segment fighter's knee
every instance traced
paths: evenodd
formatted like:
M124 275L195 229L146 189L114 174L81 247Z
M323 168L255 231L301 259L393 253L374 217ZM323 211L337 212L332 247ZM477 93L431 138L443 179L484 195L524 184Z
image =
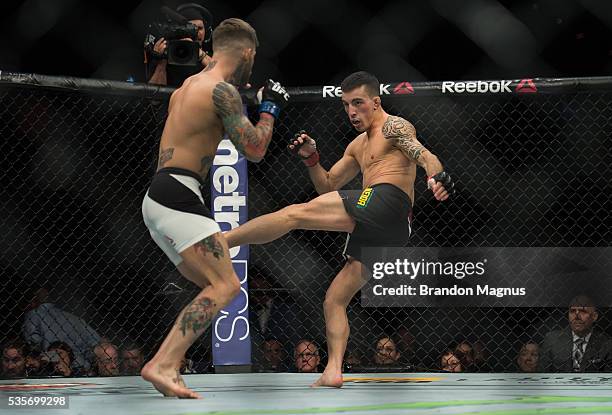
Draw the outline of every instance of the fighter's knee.
M223 295L228 298L232 299L237 296L240 291L241 286L237 276L235 274L224 282L220 288L223 292Z
M290 224L292 228L299 228L300 224L301 224L308 213L308 206L307 202L302 204L294 204L286 207L282 210L287 220Z
M346 307L347 304L343 301L343 297L341 297L333 293L332 291L328 290L326 293L324 301L323 300L323 305L324 309L332 309L338 307Z

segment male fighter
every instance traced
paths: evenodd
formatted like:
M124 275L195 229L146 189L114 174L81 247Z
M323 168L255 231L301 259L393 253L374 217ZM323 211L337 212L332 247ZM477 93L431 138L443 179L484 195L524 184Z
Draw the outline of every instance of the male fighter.
M155 241L185 277L203 289L188 306L182 310L156 355L144 366L141 375L165 396L197 398L197 394L186 387L180 375L179 368L186 351L206 329L217 312L231 301L240 290L239 280L232 267L227 244L209 209L204 205L201 189L224 133L248 160L258 162L264 157L271 138L274 121L289 97L281 85L269 80L262 91L263 101L259 107L260 119L255 127L243 113L241 98L236 88L247 85L251 73L258 43L255 31L247 22L232 18L222 22L213 32L213 60L199 73L189 78L171 95L167 118L160 142L158 168L143 202L142 210L144 221Z
M436 156L421 145L417 139L415 129L411 123L400 117L387 114L382 107L379 95L379 82L371 73L357 72L347 77L341 84L343 105L352 125L360 134L348 145L342 158L327 172L320 164L315 141L304 132L299 133L288 147L302 158L316 189L320 196L307 203L291 205L276 212L258 217L225 234L230 247L246 244L262 244L277 239L293 229L336 231L348 233L345 251L347 262L328 289L324 302L329 359L323 375L312 385L341 387L343 383L341 369L349 333L346 307L365 282L362 277L361 246L405 246L411 233L410 222L417 164L425 169L428 177L428 185L437 200L444 201L453 193L453 183ZM339 190L359 173L363 173L363 190Z

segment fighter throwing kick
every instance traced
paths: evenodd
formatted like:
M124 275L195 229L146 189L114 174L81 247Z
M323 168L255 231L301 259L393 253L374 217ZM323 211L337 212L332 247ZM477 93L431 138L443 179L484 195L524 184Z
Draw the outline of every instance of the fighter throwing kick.
M428 185L437 200L444 201L453 193L453 183L436 156L418 142L414 126L403 118L387 114L382 107L379 95L379 82L371 73L355 72L342 81L342 102L353 126L360 134L348 145L342 158L327 172L320 164L315 141L304 132L298 134L288 147L302 158L319 196L307 203L291 205L276 212L258 217L224 234L230 247L246 244L263 244L274 240L294 229L348 232L345 253L347 262L328 288L324 303L329 359L323 374L313 385L339 387L343 384L341 367L349 335L349 327L346 310L351 299L366 282L363 278L360 247L365 246L405 246L410 235L410 221L417 164L425 169L428 177ZM363 176L363 190L339 190L360 172Z

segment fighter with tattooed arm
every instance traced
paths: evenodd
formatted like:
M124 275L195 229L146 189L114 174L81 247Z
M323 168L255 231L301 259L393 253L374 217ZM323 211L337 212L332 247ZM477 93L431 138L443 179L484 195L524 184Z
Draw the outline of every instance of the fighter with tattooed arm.
M255 31L247 22L233 18L221 22L213 33L213 59L201 72L189 78L171 95L166 123L160 141L158 169L143 201L142 210L144 221L153 239L175 265L182 275L203 289L181 312L155 356L142 369L141 375L164 395L185 398L199 398L198 394L187 388L179 372L180 365L186 351L210 324L214 316L233 299L240 289L239 280L233 269L226 241L210 211L204 204L201 190L216 153L217 147L225 134L248 160L258 162L264 157L271 138L274 121L290 97L279 83L269 80L263 88L259 122L254 126L243 113L242 100L236 88L245 86L250 78L258 43Z
M319 196L307 203L291 205L276 212L258 217L224 234L230 247L246 244L263 244L274 240L294 229L348 232L344 254L348 262L330 284L323 305L325 318L329 357L324 373L312 386L341 387L343 383L341 368L349 334L349 327L346 310L350 301L366 282L362 276L361 247L374 246L405 246L411 233L411 216L417 165L425 169L428 179L428 186L437 200L444 201L454 192L454 186L449 174L445 172L437 157L419 143L414 126L403 118L387 114L382 107L379 95L379 81L371 74L357 71L342 82L342 102L352 125L360 134L348 145L342 158L327 171L320 164L315 141L302 130L287 147L302 159ZM361 172L363 176L362 190L339 190Z

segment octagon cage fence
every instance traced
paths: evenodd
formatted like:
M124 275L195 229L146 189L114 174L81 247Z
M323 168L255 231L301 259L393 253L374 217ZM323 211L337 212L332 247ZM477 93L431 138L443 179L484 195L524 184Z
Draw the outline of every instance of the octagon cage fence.
M1 344L22 343L30 353L45 352L47 335L32 330L32 314L48 303L65 314L63 321L79 323L81 329L53 324L36 330L54 331L58 340L82 346L78 376L92 374L93 347L99 342L111 342L118 349L141 348L145 360L153 355L180 310L197 294L197 288L182 278L150 238L141 216L141 202L155 170L158 146L172 89L147 85L4 72L0 74L0 131L2 135L1 239ZM446 203L437 203L426 188L424 171L418 169L415 190L413 232L410 247L608 247L612 241L612 180L612 78L536 79L523 80L428 83L391 82L381 84L382 103L388 113L404 117L415 125L419 140L437 155L456 182L456 195ZM567 328L567 307L363 307L357 294L347 309L352 328L344 366L347 371L440 371L442 353L449 348L456 350L465 371L517 372L517 355L526 342L540 343L549 330ZM272 243L250 247L248 277L250 333L253 371L296 371L294 348L299 339L310 339L317 347L319 370L326 362L325 326L322 305L327 287L345 262L342 253L345 234L296 230ZM285 150L288 140L303 129L316 139L323 167L329 169L356 135L343 109L335 86L289 88L291 102L278 119L266 158L258 164L248 163L248 217L252 218L317 196L304 166ZM188 352L189 370L201 373L214 372L210 329ZM607 303L599 308L598 329L612 335ZM276 364L271 364L265 346L278 345ZM361 189L359 177L345 187ZM249 115L256 121L255 107L249 105ZM75 333L87 339L64 339Z

